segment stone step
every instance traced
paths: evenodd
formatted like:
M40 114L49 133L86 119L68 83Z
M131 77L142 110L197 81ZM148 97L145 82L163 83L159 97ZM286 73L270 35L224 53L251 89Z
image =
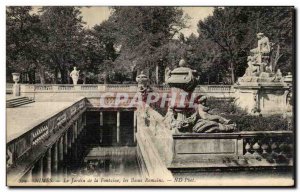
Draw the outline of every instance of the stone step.
M16 100L18 101L8 102L5 103L9 104L14 104L12 105L25 102L29 101L27 100Z
M35 101L30 99L26 97L19 97L21 98L17 98L11 99L6 101L6 107L8 108L12 108L28 104L35 102Z
M7 108L12 108L21 106L35 102L33 101L29 101L31 102L26 102L15 104L11 104L7 105Z
M33 100L25 99L20 99L22 100L11 101L5 102L11 104L16 104L24 102L32 101Z
M6 100L6 102L8 102L22 99L30 99L27 97L18 97L14 98Z

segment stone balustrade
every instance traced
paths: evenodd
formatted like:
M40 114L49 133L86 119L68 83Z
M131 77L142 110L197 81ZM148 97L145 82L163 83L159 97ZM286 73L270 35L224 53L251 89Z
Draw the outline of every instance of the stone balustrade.
M276 132L252 132L254 133L248 132L244 134L242 132L240 136L241 136L243 140L243 155L247 158L257 158L266 159L270 163L289 163L292 158L293 150L293 136L292 132L278 131Z
M6 83L6 94L12 94L13 92L13 83Z
M171 172L186 169L190 169L191 166L196 169L211 169L209 170L228 168L235 168L243 169L259 167L274 169L285 166L289 167L293 166L293 140L294 136L292 131L262 131L223 133L179 133L169 127L164 120L163 116L148 105L148 107L137 109L138 131L138 135L143 138L147 136L148 144L156 147L157 152L162 160Z
M68 98L83 97L81 96L90 97L99 97L103 92L122 93L135 94L137 91L137 84L80 84L76 85L70 84L20 84L20 90L18 96L22 96L31 98L37 101L44 101L55 100L55 98L59 98L61 100L67 100ZM195 90L195 94L203 94L209 97L222 98L230 98L234 97L234 91L231 85L198 85ZM170 87L166 85L151 85L154 92L162 93L166 93L170 91ZM6 93L12 93L12 88L11 84L7 84Z
M246 132L224 133L215 133L199 134L195 133L189 134L182 133L173 135L175 146L174 154L179 157L185 156L200 156L204 153L206 157L210 155L215 156L215 155L231 157L238 157L250 161L248 166L255 166L260 164L259 162L251 165L251 160L257 160L262 161L266 165L271 166L281 164L293 165L293 131L256 131L254 132ZM196 151L190 147L191 145L197 148Z
M37 92L42 91L48 92L57 91L80 91L78 92L85 91L104 91L102 92L115 91L119 92L121 91L132 92L136 92L137 90L137 85L135 84L80 84L76 85L68 84L21 84L21 91L25 92L28 91L33 91ZM231 85L198 85L195 90L197 92L210 92L229 93L233 93L234 91ZM164 91L168 92L170 89L170 87L166 85L152 85L153 89L157 91ZM6 87L8 91L12 89L13 84L7 82Z
M54 115L48 119L36 126L31 129L24 134L16 138L7 141L7 149L6 154L7 170L10 180L9 182L13 182L25 176L29 168L35 165L36 159L38 159L50 150L53 145L60 148L56 154L62 159L63 148L65 151L67 150L66 145L71 146L70 137L72 140L76 139L77 135L81 132L85 124L85 120L81 118L86 118L81 115L86 111L86 100L83 98L78 100L73 104L62 111ZM52 161L59 161L56 159L52 159ZM67 136L70 139L66 140ZM25 162L24 159L28 159Z

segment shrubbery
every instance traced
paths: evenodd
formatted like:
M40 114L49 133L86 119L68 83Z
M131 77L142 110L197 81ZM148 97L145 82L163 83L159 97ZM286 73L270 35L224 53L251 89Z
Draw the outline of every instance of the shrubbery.
M283 117L283 115L277 115L261 116L251 115L247 114L247 112L241 109L234 104L233 100L221 100L210 98L207 102L208 105L211 109L211 113L218 115L220 115L226 118L230 119L237 124L237 130L240 131L267 131L288 130L292 130L291 125L292 119Z

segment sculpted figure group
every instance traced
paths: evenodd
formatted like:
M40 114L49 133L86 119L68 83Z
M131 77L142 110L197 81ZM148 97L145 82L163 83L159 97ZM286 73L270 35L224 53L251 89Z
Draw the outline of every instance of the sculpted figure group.
M262 33L258 33L257 35L258 43L258 47L250 50L250 54L247 58L247 62L248 66L244 75L238 79L238 83L243 82L274 82L281 81L282 79L282 75L280 71L280 70L275 71L273 65L270 61L271 54L272 48L272 43L270 42L268 37L267 37Z

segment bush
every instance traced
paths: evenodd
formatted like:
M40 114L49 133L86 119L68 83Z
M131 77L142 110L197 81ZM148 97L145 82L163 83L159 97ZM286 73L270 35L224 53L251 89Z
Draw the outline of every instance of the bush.
M290 130L288 119L283 117L282 115L272 115L265 117L261 116L245 115L227 115L226 118L230 119L237 124L237 131L277 131Z
M291 124L290 126L291 119L285 118L281 115L258 116L254 115L250 115L244 110L236 106L232 99L230 100L221 100L213 98L209 98L207 102L208 105L211 109L210 113L217 115L219 115L231 120L237 124L237 131L270 131L287 130L291 130Z
M207 105L209 106L211 110L210 113L218 115L238 114L239 115L247 115L247 113L246 111L242 109L237 106L236 105L233 98L224 100L226 99L209 98L207 101Z

